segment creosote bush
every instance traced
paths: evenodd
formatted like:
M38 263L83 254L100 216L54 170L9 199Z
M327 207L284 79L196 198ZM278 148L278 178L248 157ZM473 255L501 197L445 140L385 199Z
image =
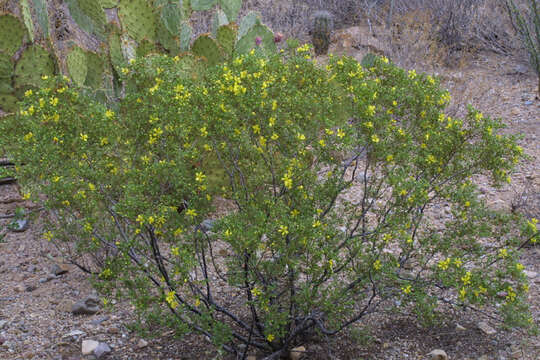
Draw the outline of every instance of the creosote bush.
M92 274L104 295L131 300L140 314L182 333L193 331L207 335L217 348L242 358L253 350L276 360L310 334L335 335L374 312L398 305L415 312L420 319L430 319L441 302L476 307L495 303L509 326L532 324L525 302L528 286L517 256L522 245L539 239L535 219L523 222L515 215L488 210L470 179L475 174L490 174L494 184L505 183L522 153L513 136L498 135L502 123L471 108L465 119L447 117L444 112L450 96L433 77L397 68L385 58L377 58L369 69L350 58L332 58L326 67L315 64L307 44L289 53L267 56L255 51L206 70L203 78L188 78L178 58L153 55L134 61L121 71L129 92L113 109L90 100L63 79L48 79L48 87L27 92L19 117L3 122L8 154L19 163L17 175L28 197L42 204L51 214L45 237L82 257L73 260ZM235 208L225 213L215 209L218 198ZM84 255L101 254L100 261L84 264ZM217 218L211 230L199 224L207 218ZM445 208L448 216L433 220Z

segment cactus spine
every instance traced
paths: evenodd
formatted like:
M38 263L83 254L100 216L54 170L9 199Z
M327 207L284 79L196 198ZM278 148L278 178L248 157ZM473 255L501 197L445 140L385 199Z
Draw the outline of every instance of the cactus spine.
M332 16L329 12L325 11L319 11L314 14L314 19L312 33L312 42L313 44L316 55L327 54L330 43L331 33L333 29L333 20Z

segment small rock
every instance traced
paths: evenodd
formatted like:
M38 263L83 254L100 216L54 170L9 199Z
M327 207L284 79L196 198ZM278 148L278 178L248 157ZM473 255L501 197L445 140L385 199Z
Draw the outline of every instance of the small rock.
M93 353L96 357L98 359L102 358L102 357L111 352L111 349L108 344L100 342L97 347L93 350Z
M84 355L88 355L92 353L99 345L99 342L98 342L94 340L83 340L82 343L82 354Z
M291 356L289 356L291 360L299 360L303 356L306 351L306 349L304 346L300 346L292 349L291 348L290 355Z
M30 284L26 286L25 289L26 292L31 292L37 289L38 288L34 285Z
M62 275L68 272L69 271L69 267L65 264L55 264L57 263L53 264L50 270L50 273L55 275L56 276Z
M466 331L466 328L459 324L456 324L456 330L459 331Z
M207 232L212 230L216 221L212 219L206 219L201 222L200 227L203 232Z
M436 349L432 351L426 356L429 356L431 360L448 360L448 357L445 351L440 349Z
M94 295L90 295L72 305L71 312L76 315L91 315L97 313L99 310L99 298Z
M51 303L55 303L58 305L57 307L59 311L64 312L71 312L73 304L72 302L66 299L59 301L61 302L56 302L58 301L53 299L52 298Z
M511 113L512 115L516 115L516 116L520 114L520 112L518 108L517 107L513 107L515 108L512 108Z
M7 327L8 321L4 320L0 320L0 330L1 330L5 327Z
M531 105L534 103L532 101L528 100L529 101L525 101L524 104L527 105Z
M27 287L23 284L19 284L14 287L15 292L24 292L26 288Z
M252 355L248 356L247 356L246 360L257 360L257 357Z
M487 335L492 335L496 334L496 330L490 326L490 325L483 321L482 321L477 324L477 326L478 328Z
M529 279L533 279L537 277L537 273L533 271L524 270L523 272Z
M139 349L146 348L144 347L148 346L148 342L145 340L144 339L140 339L137 343L136 347Z

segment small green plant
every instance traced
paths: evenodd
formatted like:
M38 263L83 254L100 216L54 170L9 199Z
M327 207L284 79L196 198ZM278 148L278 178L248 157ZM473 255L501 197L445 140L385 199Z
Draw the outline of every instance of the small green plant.
M318 11L313 15L314 21L313 19L312 37L312 41L314 48L316 55L327 54L331 39L331 35L333 28L333 17L329 12L325 11Z
M513 26L521 39L528 53L530 62L538 77L538 95L540 98L540 5L536 0L527 0L528 7L524 12L518 8L513 0L505 0L505 5Z
M374 312L400 307L430 321L440 304L479 306L493 303L511 326L531 326L533 321L526 308L528 284L518 257L524 243L538 241L536 220L524 221L516 215L496 212L486 206L471 178L478 174L487 174L495 186L506 182L523 153L514 136L498 134L504 124L471 108L464 118L448 117L444 111L451 97L433 77L396 67L385 58L376 58L370 68L364 68L355 59L331 57L325 68L315 64L309 45L303 45L285 57L256 48L214 67L203 67L195 79L185 68L187 58L153 55L131 61L122 72L122 80L132 85L115 110L93 100L61 78L49 80L44 89L27 91L20 115L0 124L8 155L17 161L17 174L26 197L43 206L50 214L44 237L70 250L74 260L90 273L106 298L130 299L139 315L172 329L178 334L194 331L209 337L216 348L242 358L253 351L275 358L286 355L310 334L335 335ZM449 208L448 217L438 222L432 221L442 208ZM207 219L215 219L210 232L200 225ZM226 204L230 211L216 210L216 204ZM188 66L196 69L196 58Z

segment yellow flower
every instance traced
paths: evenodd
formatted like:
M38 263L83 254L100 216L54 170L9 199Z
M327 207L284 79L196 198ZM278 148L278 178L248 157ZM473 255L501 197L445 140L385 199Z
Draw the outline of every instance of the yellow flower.
M522 271L524 269L524 265L520 263L518 263L516 264L516 268L518 271Z
M371 141L374 143L378 143L380 141L379 137L375 134L374 133L371 137Z
M257 125L253 125L252 127L253 131L255 134L259 134L260 132L260 126L256 124Z
M300 141L304 141L306 138L304 134L299 133L298 132L297 137Z
M81 134L79 135L82 141L86 142L88 139L88 135L83 133L79 133Z
M88 186L91 191L95 191L96 189L95 185L92 183L88 183Z
M503 248L499 250L499 256L500 258L504 258L508 256L508 252L507 249Z
M27 97L31 96L33 93L32 89L28 89L30 90L25 91L24 96Z
M345 132L343 130L339 129L337 131L337 135L339 138L343 138L345 136Z
M284 174L282 178L280 179L283 181L286 188L291 189L293 184L292 179L291 179L289 174Z
M165 301L166 299L166 301L172 309L174 309L178 306L178 302L176 301L175 294L176 296L175 291L169 291L167 294Z
M404 293L408 295L409 294L412 292L412 288L410 284L405 287L402 287L401 289Z
M256 287L255 287L251 290L251 294L255 297L260 296L262 294L261 290Z
M382 265L380 261L381 260L376 260L373 264L374 269L377 271L382 267Z
M462 300L465 299L466 294L467 292L465 288L461 288L461 290L459 292L460 297Z
M292 217L295 217L300 213L299 210L295 209L293 209L290 213Z
M175 256L179 256L179 248L177 247L172 247L171 250L171 254Z
M321 147L325 147L326 145L325 141L323 140L325 139L321 139L320 141L319 139L319 143Z
M188 209L186 212L186 214L192 218L196 217L197 215L196 211L193 209Z
M51 231L48 231L43 234L43 235L46 240L51 241L53 237L53 235Z
M322 225L320 221L318 220L317 220L313 222L312 227L315 228L316 228Z
M373 105L369 105L367 110L366 112L368 116L372 116L374 115L376 111L376 107Z
M113 111L109 109L107 109L105 113L105 117L109 119L111 119L115 115L114 111Z
M206 137L208 134L207 128L206 127L202 127L200 130L201 135L202 137Z
M272 342L275 338L273 334L269 334L267 337L267 340L270 342Z
M175 234L173 235L177 237L179 236L183 233L183 229L180 227L176 229L173 234Z
M470 284L471 276L471 272L469 271L467 271L465 275L462 277L461 278L462 281L464 285L466 285Z
M34 136L32 132L30 132L26 134L23 138L26 142L29 142L33 137Z
M207 175L203 175L205 174L201 172L197 172L196 175L195 180L198 182L203 182L205 180L206 176Z
M288 227L284 225L280 225L280 226L278 230L278 231L282 236L286 236L289 233L288 228Z
M277 108L277 102L275 99L272 104L272 111L275 111Z
M273 133L273 135L271 137L272 140L277 140L279 137L279 135L275 133Z

